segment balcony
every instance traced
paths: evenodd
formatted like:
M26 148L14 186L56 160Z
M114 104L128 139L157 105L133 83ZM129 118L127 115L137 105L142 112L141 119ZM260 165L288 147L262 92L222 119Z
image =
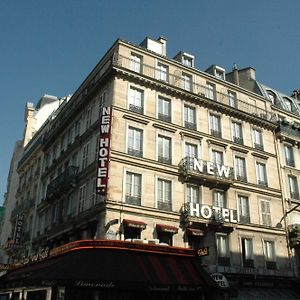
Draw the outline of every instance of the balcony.
M212 136L220 138L222 137L222 132L218 130L211 130L210 132Z
M172 211L172 205L171 201L157 201L157 208L161 210L168 211Z
M247 176L245 175L236 175L236 180L244 182L247 182Z
M207 86L205 85L197 84L191 81L186 82L186 84L182 86L182 77L179 75L169 74L168 78L168 82L164 83L165 84L174 88L179 89L183 92L203 97L207 100L210 105L216 106L216 104L226 105L228 108L238 110L250 116L254 116L261 119L275 123L274 115L270 110L270 112L242 100L235 98L235 107L232 106L232 100L229 98L227 93L223 93L215 91L214 95L214 99L209 99L207 93L206 94ZM161 81L157 79L157 73L160 72L160 69L154 67L146 64L141 64L141 73L134 74L131 67L132 63L130 58L122 55L115 55L113 63L115 68L120 68L127 71L136 76L141 77L141 74L145 79L149 78L161 85L162 83Z
M139 196L134 196L126 195L125 199L125 203L132 205L141 206L141 197Z
M51 201L62 194L67 193L67 192L75 187L77 179L78 171L79 168L74 166L69 166L68 168L51 182L50 183L47 187L46 199L48 202Z
M286 159L286 165L291 167L295 167L295 163L294 159Z
M244 142L243 138L235 136L234 135L233 140L235 143L243 145L244 143Z
M135 112L139 114L143 114L143 108L142 106L132 105L134 104L129 104L129 110Z
M230 266L230 257L218 257L218 265L223 266Z
M158 113L158 119L162 121L170 123L171 121L171 116L166 114Z
M194 181L198 181L198 184L202 184L211 188L218 187L222 189L227 190L233 182L234 178L234 172L232 167L227 166L203 160L198 159L193 157L184 157L179 164L179 175L184 181L188 181L192 180Z
M133 149L135 148L128 147L128 149L127 153L130 155L137 157L142 157L143 155L143 154L142 150L138 149Z
M243 224L250 224L250 216L244 216L240 215L239 218L239 222Z
M31 198L24 201L17 206L12 210L11 217L12 218L16 217L18 214L22 214L27 213L27 211L35 205L35 198Z
M185 121L185 128L193 130L196 130L196 123L192 122Z
M268 182L265 180L258 180L258 185L267 187L268 186Z
M291 199L299 200L299 192L294 192L290 191L290 195Z
M276 270L277 269L277 265L275 261L266 261L266 268L269 270Z
M246 268L254 268L254 260L252 259L244 259L243 262L243 267Z
M165 164L169 164L170 166L171 162L171 158L169 157L158 156L158 161Z
M300 243L300 224L293 224L288 226L288 231L289 243L291 248L298 246Z
M264 149L264 148L263 144L255 143L254 144L254 148L258 150L263 151Z

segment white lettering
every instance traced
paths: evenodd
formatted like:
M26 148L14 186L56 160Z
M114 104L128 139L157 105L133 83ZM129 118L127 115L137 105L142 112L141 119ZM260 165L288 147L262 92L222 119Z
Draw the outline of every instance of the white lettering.
M190 215L193 216L200 217L200 208L198 203L195 204L195 203L190 202L190 208L189 206Z
M99 151L99 156L102 157L106 157L108 154L108 149L106 148L101 148Z
M101 125L101 133L108 133L109 131L109 126L110 128L109 124L107 125Z
M98 168L98 177L106 177L107 173L107 168Z
M100 166L100 167L104 167L105 165L105 161L106 163L107 159L105 156L104 158L100 158L98 159Z
M236 211L230 210L230 222L233 223L237 223L237 219L235 219L234 214L238 215L236 213Z
M203 218L210 219L212 216L212 209L207 205L203 205L200 210L201 215Z
M108 147L109 142L109 138L101 138L99 142L99 147Z
M230 213L229 209L225 208L223 208L222 211L222 215L223 219L227 222L229 222L229 217Z
M110 115L111 107L103 107L102 114L103 115Z
M203 173L203 161L199 161L195 158L193 158L194 162L193 160L193 168L196 172L197 170L202 173Z
M101 120L101 124L109 124L110 122L110 116L102 116Z
M228 178L230 174L230 167L227 167L223 165L219 165L218 163L217 167L218 171L218 175L221 176L227 177Z
M207 162L207 173L211 175L214 175L214 163L210 162Z
M98 188L103 187L107 186L104 184L106 183L102 183L102 179L101 178L97 178L97 186Z

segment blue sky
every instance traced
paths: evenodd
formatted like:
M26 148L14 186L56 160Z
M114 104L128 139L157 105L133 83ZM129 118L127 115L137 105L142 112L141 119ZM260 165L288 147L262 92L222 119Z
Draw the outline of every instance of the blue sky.
M239 69L250 66L256 68L257 80L287 94L300 87L299 79L300 61L299 57L300 41L300 29L299 22L300 0L294 0L190 0L185 1L169 0L80 0L41 1L37 0L0 0L0 84L1 88L0 101L1 105L0 116L0 204L6 189L6 183L9 165L15 141L22 138L24 123L24 104L29 101L36 104L43 94L51 94L60 97L73 93L102 56L118 37L139 45L146 35L155 39L162 35L167 39L167 56L172 57L181 50L196 56L196 68L204 70L212 64L216 64L230 71L235 62Z

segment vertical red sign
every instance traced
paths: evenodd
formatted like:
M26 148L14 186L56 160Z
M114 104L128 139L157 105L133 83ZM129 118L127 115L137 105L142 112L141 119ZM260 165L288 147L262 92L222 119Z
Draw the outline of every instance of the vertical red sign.
M21 243L23 229L24 219L24 214L20 214L22 215L17 215L16 223L15 227L14 242L15 245L20 245Z
M102 107L102 113L100 123L100 134L98 152L97 178L96 193L103 195L107 193L108 181L109 157L110 159L110 145L111 123L111 107Z

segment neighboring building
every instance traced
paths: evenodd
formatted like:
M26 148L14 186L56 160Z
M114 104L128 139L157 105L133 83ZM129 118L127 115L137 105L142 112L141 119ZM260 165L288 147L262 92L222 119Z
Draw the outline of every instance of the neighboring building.
M166 55L166 39L160 38L156 41L147 37L139 47L122 40L116 41L69 100L65 102L34 136L25 149L25 153L18 166L20 180L17 197L19 214L26 214L26 218L20 256L32 253L43 247L53 248L71 241L88 238L129 240L139 242L158 243L182 247L209 247L209 255L202 258L202 263L209 273L223 273L233 286L254 286L257 281L263 286L275 286L279 280L287 281L294 279L287 243L285 229L276 226L284 214L281 187L281 171L277 158L277 145L274 139L274 134L278 127L271 102L257 92L257 86L251 83L251 89L228 81L223 68L213 65L205 72L195 69L195 57L182 51L171 60ZM17 215L13 214L11 219L14 224Z
M5 209L4 218L1 229L0 242L1 240L1 262L7 262L9 258L22 253L24 248L21 245L21 240L18 236L22 234L25 236L23 238L25 241L26 235L29 236L29 232L23 231L23 225L17 229L21 231L17 233L16 221L18 218L22 219L21 222L23 222L24 213L27 213L29 208L34 207L37 184L36 184L31 187L32 191L25 189L24 177L22 177L22 173L20 170L17 172L19 162L26 160L30 157L31 164L37 164L33 167L37 169L39 162L32 160L33 155L32 150L32 144L36 145L39 141L40 129L49 116L54 117L53 113L60 105L64 99L58 99L57 97L49 95L43 95L35 108L31 102L26 104L24 117L25 125L22 141L17 141L11 161L7 184L7 191L5 195L4 204ZM32 178L37 178L37 173L34 174L32 169L28 171L26 176L29 183L32 184ZM32 214L26 215L30 220L31 223L34 213L32 210ZM22 181L19 182L20 175ZM32 198L30 198L30 193L32 193ZM37 135L34 134L39 131Z

